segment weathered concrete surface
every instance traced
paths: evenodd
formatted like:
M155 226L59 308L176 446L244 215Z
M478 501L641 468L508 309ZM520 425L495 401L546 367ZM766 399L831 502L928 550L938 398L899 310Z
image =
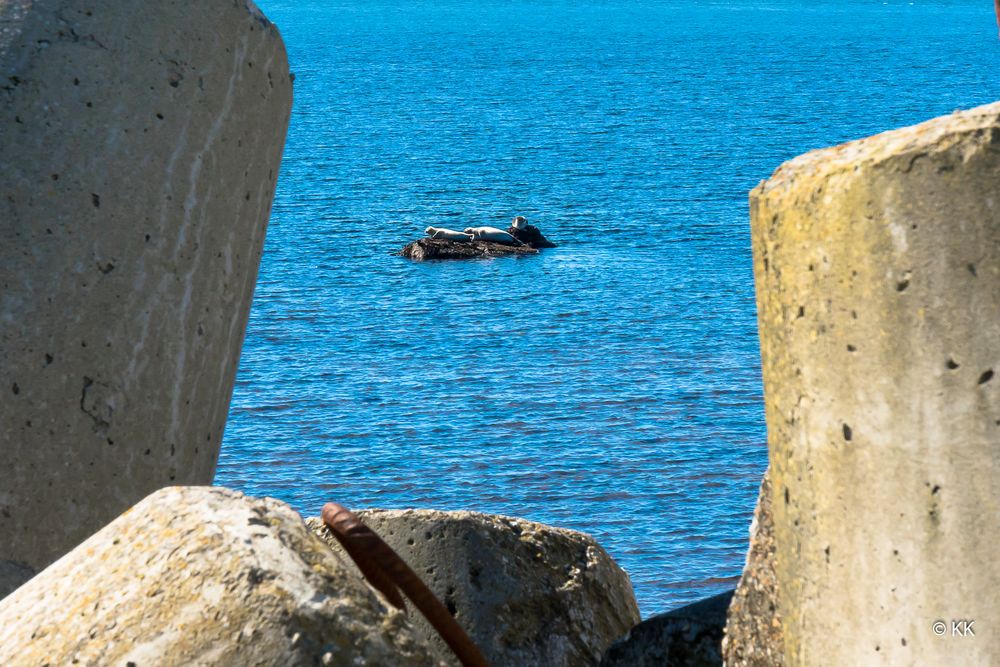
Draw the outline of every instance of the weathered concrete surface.
M256 499L222 488L174 486L154 493L0 602L0 665L66 665L433 665L430 647L417 636L404 614L390 607L305 526L301 518L286 505L270 498Z
M810 154L789 161L751 194L754 258L773 489L776 566L787 665L1000 664L1000 599L992 593L1000 584L996 546L1000 537L1000 377L1000 196L1000 103ZM975 620L976 637L952 637L951 620ZM947 626L947 637L936 636L933 625L940 618Z
M0 402L0 535L0 557L42 568L156 488L172 484L209 483L213 477L278 170L290 110L291 86L284 48L277 30L248 1L35 0L0 0Z
M666 613L649 618L631 629L625 637L611 646L600 663L600 667L659 667L663 666L716 667L723 665L721 649L727 609L733 596L733 590L723 593Z
M399 554L454 613L456 619L493 664L525 667L595 665L608 645L641 620L629 577L589 535L513 518L469 512L445 512L429 510L367 510L355 513ZM440 658L456 665L454 656L417 611L411 611L418 633L430 640ZM306 521L313 530L331 544L337 544L317 517Z
M745 567L729 608L722 646L724 662L728 667L781 667L784 663L782 627L778 604L778 595L774 564L775 554L772 508L772 496L769 472L764 473L750 531L749 547Z

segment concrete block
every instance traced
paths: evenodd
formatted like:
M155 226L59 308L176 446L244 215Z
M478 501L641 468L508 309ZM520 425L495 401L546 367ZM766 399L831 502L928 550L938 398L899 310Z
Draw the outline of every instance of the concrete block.
M1000 664L1000 604L992 593L1000 586L1000 568L995 557L1000 527L1000 293L1000 104L992 104L799 157L785 164L751 193L753 248L771 466L777 579L787 665ZM967 621L974 621L975 637L966 636Z
M525 667L596 665L606 648L641 620L629 577L589 535L514 518L463 511L447 512L428 510L364 510L355 513L407 562L446 606L492 664ZM411 614L418 633L432 644L438 657L450 664L458 664L450 650L411 605ZM306 522L320 536L339 550L339 546L319 519L313 517Z
M372 665L429 666L438 664L403 613L387 605L323 541L311 534L294 510L275 500L250 498L224 488L172 486L151 495L0 602L0 663L11 667L43 665Z
M0 533L0 557L40 570L155 489L172 484L210 484L214 474L280 162L291 103L291 82L280 33L248 0L142 2L138 0L15 0L0 3L0 420Z
M762 480L750 530L750 538L746 564L728 610L722 647L724 662L727 667L779 667L783 666L784 646L775 572L775 553L770 474L766 471Z
M723 663L721 646L726 619L726 611L733 597L731 590L671 611L651 617L632 628L626 636L611 646L603 657L599 667L658 667L674 665L688 667L720 667Z

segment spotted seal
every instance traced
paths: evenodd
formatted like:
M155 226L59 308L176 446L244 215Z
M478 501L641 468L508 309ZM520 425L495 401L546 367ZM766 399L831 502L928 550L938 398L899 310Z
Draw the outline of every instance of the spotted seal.
M465 233L473 235L474 240L490 241L510 245L521 245L520 241L506 231L493 227L483 226L485 227L469 227L464 230Z
M467 242L473 240L473 234L447 229L430 226L425 229L425 233L429 238L434 239L463 242Z

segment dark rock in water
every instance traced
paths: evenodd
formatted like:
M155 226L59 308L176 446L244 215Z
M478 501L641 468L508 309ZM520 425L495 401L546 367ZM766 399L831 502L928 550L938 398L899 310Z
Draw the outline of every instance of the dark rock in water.
M437 259L462 259L518 255L537 255L539 251L527 245L515 246L481 240L471 241L454 241L439 239L422 238L406 245L398 254L404 257L417 261Z
M507 232L523 243L533 248L552 248L558 246L546 238L536 226L532 225L528 225L523 228L519 229L513 226L508 227Z
M517 242L505 243L495 241L435 238L436 233L408 244L397 254L416 261L435 259L461 259L518 255L528 255L537 254L539 248L551 248L557 246L544 237L538 228L532 225L527 225L519 228L512 225L506 230ZM428 232L448 231L428 227ZM525 219L519 217L514 221L523 224Z
M750 543L745 567L729 609L723 650L727 667L780 667L784 662L783 630L778 605L778 586L774 566L775 549L771 505L771 488L768 470L763 477L750 531Z
M625 637L611 646L601 660L600 667L651 667L656 666L715 667L723 665L721 646L727 611L734 591L724 593L651 618L633 627Z

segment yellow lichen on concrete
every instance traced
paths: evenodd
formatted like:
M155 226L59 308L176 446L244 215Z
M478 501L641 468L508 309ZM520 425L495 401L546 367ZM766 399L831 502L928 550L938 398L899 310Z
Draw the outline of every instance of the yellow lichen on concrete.
M1000 179L1000 103L795 158L750 194L754 261L772 474L779 586L788 664L953 664L1000 661L1000 635L952 638L951 620L976 620L980 630L1000 623L996 603L979 591L995 589L1000 577L992 552L1000 530L997 496L1000 480L996 443L1000 432L1000 387L992 374L1000 369L1000 213L994 200ZM948 639L936 635L932 624L943 619L948 625Z

